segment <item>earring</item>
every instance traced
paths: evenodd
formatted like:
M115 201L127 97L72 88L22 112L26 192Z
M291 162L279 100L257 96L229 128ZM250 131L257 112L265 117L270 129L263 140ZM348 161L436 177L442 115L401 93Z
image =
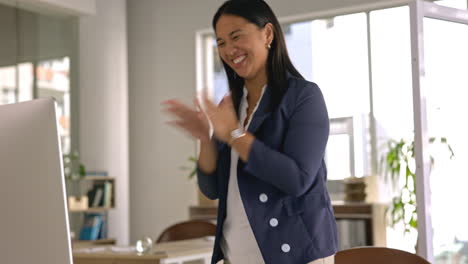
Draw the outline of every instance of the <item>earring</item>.
M271 44L268 44L267 47L269 49L271 49Z

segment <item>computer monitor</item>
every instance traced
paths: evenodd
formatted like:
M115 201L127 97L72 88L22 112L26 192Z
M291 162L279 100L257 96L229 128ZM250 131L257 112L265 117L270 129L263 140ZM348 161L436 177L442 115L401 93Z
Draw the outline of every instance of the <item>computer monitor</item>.
M53 263L68 264L72 262L65 188L57 119L55 101L51 98L46 98L21 103L6 105L0 105L0 263L11 264L23 264L27 263L42 264L49 264Z

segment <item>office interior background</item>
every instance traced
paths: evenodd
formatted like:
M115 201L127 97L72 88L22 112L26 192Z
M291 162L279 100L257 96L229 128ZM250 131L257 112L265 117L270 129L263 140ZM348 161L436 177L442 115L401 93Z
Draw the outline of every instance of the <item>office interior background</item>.
M189 104L200 89L207 88L217 101L228 91L225 76L218 58L214 36L210 26L212 16L222 1L218 0L65 0L0 0L0 104L9 104L52 95L57 101L63 153L78 153L80 162L90 171L105 171L115 179L115 208L106 212L108 237L115 239L117 244L127 245L144 236L156 237L168 226L189 218L189 207L198 204L196 183L181 166L194 166L188 159L197 153L197 143L164 123L169 119L161 110L160 102L170 98L181 98ZM310 1L304 0L267 0L280 19L292 61L304 77L319 84L324 94L330 116L331 128L326 157L331 197L341 201L344 196L343 182L350 177L363 178L367 185L366 202L387 206L405 183L405 176L395 183L385 179L384 164L387 144L390 139L411 141L414 137L413 90L411 61L410 12L407 1L393 0ZM431 145L430 152L435 161L430 174L432 235L435 263L468 263L468 217L465 209L467 178L463 164L468 160L467 126L462 120L467 107L463 96L468 83L465 77L468 58L468 25L433 19L424 19L424 34L427 95L427 114L429 137L446 138L450 148L443 141ZM383 245L414 252L417 234L414 228L406 233L404 224L390 225L386 213L381 213L380 218L385 220ZM341 249L365 244L365 225L358 221L338 221ZM467 10L467 0L441 0L435 4ZM70 213L71 230L78 234L83 220L83 214ZM67 185L67 193L77 195L84 190L72 182ZM414 199L409 193L403 200ZM410 169L414 171L414 163L409 162Z

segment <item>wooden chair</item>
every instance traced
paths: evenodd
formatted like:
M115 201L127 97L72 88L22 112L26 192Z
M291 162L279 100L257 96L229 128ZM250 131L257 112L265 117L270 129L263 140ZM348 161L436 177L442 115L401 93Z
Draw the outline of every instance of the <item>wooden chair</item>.
M206 236L215 236L216 232L216 225L210 222L199 220L191 220L175 224L165 229L157 239L156 243L174 241L198 238Z
M417 255L404 251L395 249L380 247L358 247L337 252L335 256L335 264L431 264L421 257Z

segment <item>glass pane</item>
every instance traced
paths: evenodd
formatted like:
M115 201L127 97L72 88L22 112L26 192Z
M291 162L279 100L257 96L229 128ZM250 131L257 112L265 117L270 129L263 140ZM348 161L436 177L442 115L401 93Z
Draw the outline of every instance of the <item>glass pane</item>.
M396 8L374 11L370 13L370 31L371 37L373 96L374 102L374 114L377 124L377 138L385 140L392 138L398 139L404 137L413 137L412 81L411 70L411 59L409 8L405 6ZM379 146L386 142L379 142Z
M461 24L426 18L424 19L425 67L426 76L423 82L423 90L427 98L428 132L430 137L446 137L456 156L452 161L446 144L438 142L432 143L429 152L434 159L434 164L430 176L432 205L431 209L433 228L433 239L435 263L440 264L455 264L468 263L468 228L465 227L468 222L468 212L465 208L467 199L466 190L468 183L468 177L466 177L466 165L468 161L468 127L464 116L468 111L468 105L466 101L466 91L468 84L466 73L468 58L468 25Z
M59 123L59 130L62 142L63 153L68 153L70 150L70 82L69 78L70 70L70 61L68 57L63 58L38 62L37 68L37 77L38 97L54 97L57 103L57 116Z
M327 145L326 158L328 174L328 180L341 180L348 177L352 175L350 168L350 153L351 149L350 144L350 139L349 135L345 134L339 135L330 135Z
M411 53L409 9L406 5L401 7L379 10L370 12L370 30L372 61L373 102L376 131L377 158L381 179L384 179L384 158L388 152L387 143L391 140L399 141L403 139L409 143L414 139L413 126L413 110ZM387 228L387 246L415 253L416 235L416 230L405 234L404 221L397 221L394 226ZM389 181L385 182L389 189L378 194L382 199L391 202L393 198L398 196L402 193L401 189L404 185L405 176L400 174L400 181L396 180L394 189L389 187L393 185ZM405 221L410 220L406 217Z
M203 73L202 71L203 78L202 85L201 89L207 88L213 99L217 103L219 103L229 90L228 85L226 74L221 60L219 55L215 38L213 34L208 34L202 38L202 57Z
M285 25L283 26L283 30L285 35L285 39L291 61L298 71L302 74L305 79L313 81L312 76L312 44L313 46L312 37L312 24L311 20L306 22L296 23Z
M0 67L0 104L6 104L15 103L16 101L16 67L14 66L11 66L7 67Z
M467 9L468 0L441 0L439 1L435 1L436 4L459 9Z
M213 80L213 87L215 88L214 97L215 102L220 102L222 98L226 95L229 90L226 74L221 60L219 55L216 42L214 38L211 38L207 41L213 57L213 66L212 64L213 74L212 78Z
M367 28L366 15L362 13L340 16L326 20L316 20L311 23L312 71L312 81L316 82L321 88L324 94L330 118L360 115L363 113L369 113L369 90L368 67Z
M19 79L18 100L19 102L31 100L33 99L33 81L34 83L33 74L33 70L34 68L32 63L22 63L18 65Z

